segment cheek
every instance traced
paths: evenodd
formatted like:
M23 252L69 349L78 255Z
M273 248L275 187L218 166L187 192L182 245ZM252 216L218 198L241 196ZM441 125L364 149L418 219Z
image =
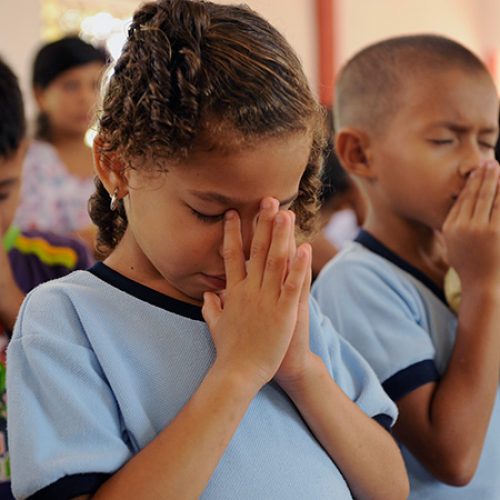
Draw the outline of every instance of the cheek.
M1 216L0 218L2 227L1 227L3 235L9 227L13 221L17 205L17 202L9 201L3 202L0 206L0 212Z
M67 92L61 91L55 91L51 96L48 102L48 108L47 112L55 117L59 118L63 120L68 117L69 118L68 112L70 112L75 106L76 98L77 97Z

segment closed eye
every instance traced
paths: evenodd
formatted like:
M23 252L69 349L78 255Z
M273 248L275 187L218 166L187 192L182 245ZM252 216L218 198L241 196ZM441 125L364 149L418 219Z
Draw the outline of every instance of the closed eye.
M190 207L190 209L197 219L207 223L215 223L220 221L224 219L225 213L225 212L218 214L212 215L204 214Z
M436 145L443 145L450 144L454 141L451 139L430 139L429 142Z

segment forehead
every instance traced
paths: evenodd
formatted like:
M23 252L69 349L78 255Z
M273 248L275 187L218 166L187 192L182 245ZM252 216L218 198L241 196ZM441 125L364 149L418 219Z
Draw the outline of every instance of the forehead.
M79 65L64 71L54 79L52 83L63 82L61 81L76 79L95 79L99 78L103 70L103 64L99 62L90 62L90 63Z
M195 151L182 163L169 168L166 179L168 183L173 183L181 190L200 193L215 193L229 199L241 200L242 203L251 203L260 201L264 196L273 196L281 199L285 199L296 192L309 159L312 139L310 133L296 133L285 137L266 139L249 147L229 152L211 151Z
M494 83L491 78L486 72L472 71L465 71L458 69L450 69L440 72L436 72L427 75L422 74L415 78L408 79L402 90L401 106L398 112L398 126L414 127L420 127L436 122L445 122L462 123L466 126L476 126L482 128L498 128L499 105L498 96Z

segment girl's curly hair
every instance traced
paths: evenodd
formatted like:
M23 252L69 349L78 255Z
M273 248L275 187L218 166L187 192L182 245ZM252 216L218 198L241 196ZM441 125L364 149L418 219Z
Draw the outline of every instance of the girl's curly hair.
M161 160L181 163L196 146L208 149L250 147L261 140L301 132L312 134L312 146L308 163L300 183L299 194L293 206L301 233L305 235L311 231L320 187L319 174L326 134L324 114L311 92L297 56L281 34L257 14L245 6L231 6L196 0L159 0L144 5L135 13L122 54L116 63L104 96L99 124L100 154L117 153L131 168L131 160L144 159L154 158L157 167L161 169ZM99 226L98 249L102 255L108 254L120 240L128 224L123 207L113 212L109 211L109 195L97 179L97 189L90 201L91 218Z

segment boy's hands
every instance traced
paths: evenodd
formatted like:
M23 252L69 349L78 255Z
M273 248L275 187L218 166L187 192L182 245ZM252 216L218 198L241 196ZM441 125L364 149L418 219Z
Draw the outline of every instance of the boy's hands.
M500 168L496 160L488 160L484 165L471 173L466 184L448 215L443 227L443 233L446 243L449 262L459 275L464 288L475 283L487 287L500 287L500 191L499 186Z
M243 375L244 379L256 384L257 390L272 379L278 370L286 354L298 323L299 309L303 310L304 292L310 267L310 252L307 246L300 246L290 260L294 228L292 212L279 210L277 199L266 198L262 203L259 218L251 245L250 258L246 267L243 251L239 216L234 210L227 213L225 223L223 249L226 272L226 288L223 301L214 293L206 292L202 312L211 332L217 351L217 364ZM301 312L299 324L303 325L305 321Z

